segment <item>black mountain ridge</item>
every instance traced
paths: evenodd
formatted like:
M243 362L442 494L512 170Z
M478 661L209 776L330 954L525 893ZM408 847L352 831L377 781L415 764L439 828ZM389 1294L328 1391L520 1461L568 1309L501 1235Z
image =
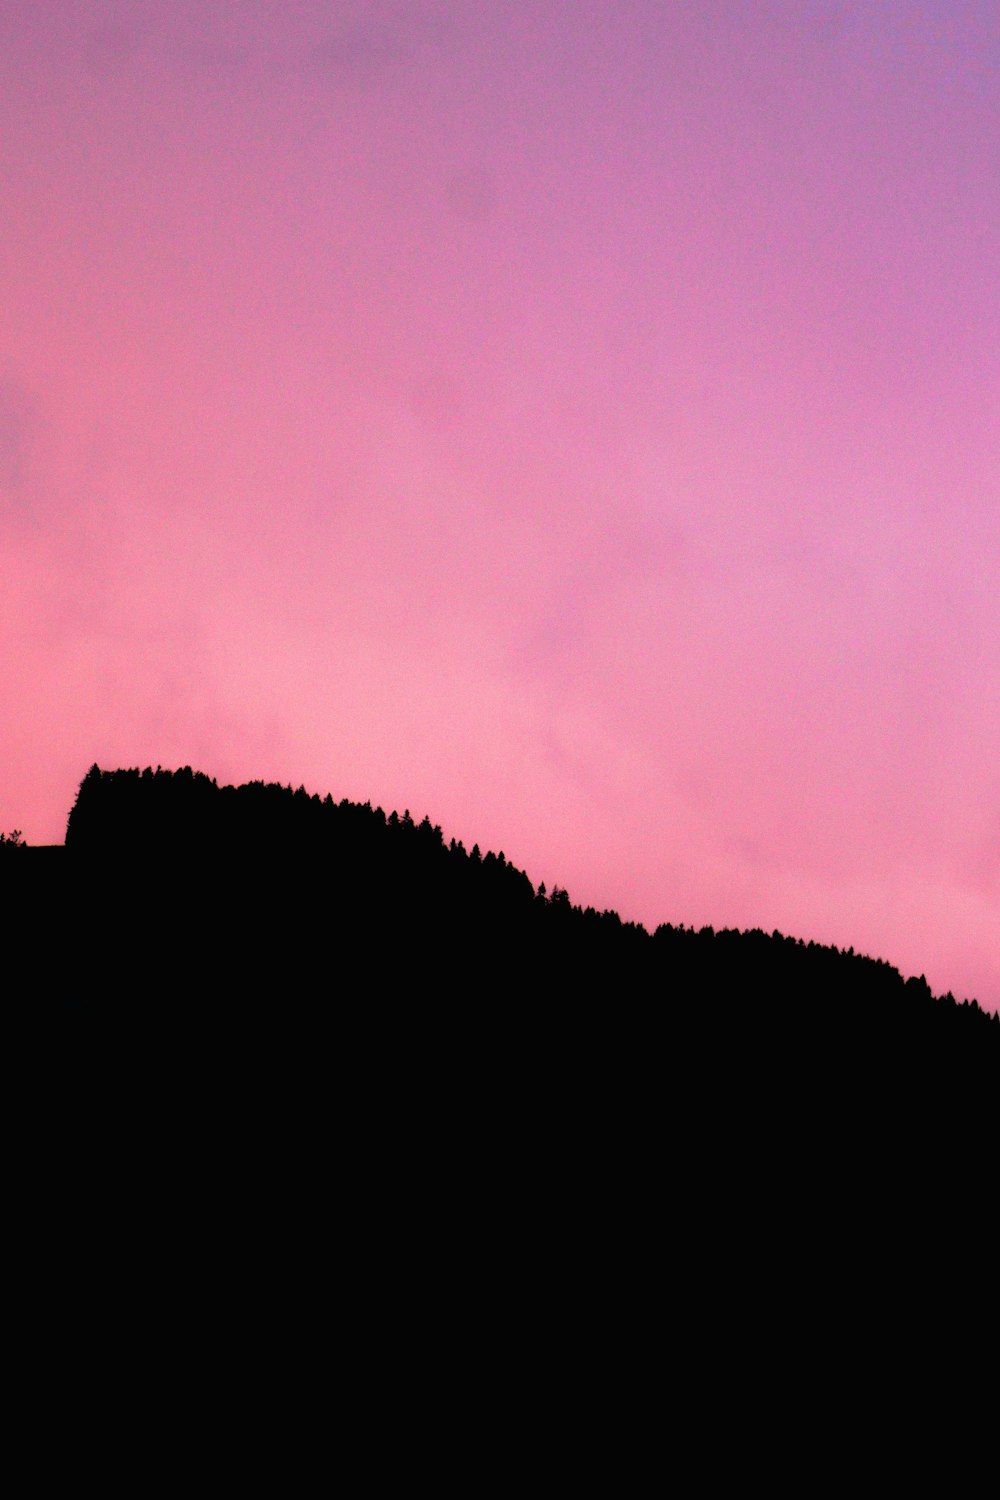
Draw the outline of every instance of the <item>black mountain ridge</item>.
M103 993L120 996L290 1001L314 994L356 1006L363 997L389 1003L418 994L424 1001L494 1000L501 994L515 1008L654 1007L658 1021L693 1047L711 1037L724 1050L805 1047L856 1071L867 1058L908 1055L911 1065L942 1067L1000 1053L1000 1019L973 1002L933 996L924 978L905 980L888 962L774 933L662 925L652 934L617 914L574 905L565 889L538 887L501 853L445 841L440 827L383 809L260 781L229 787L191 769L102 770L95 764L83 780L69 816L64 850L6 849L9 912L18 907L22 933L57 914L66 944L45 947L54 970L72 954L100 954Z
M660 926L654 933L538 888L502 854L463 849L425 819L258 782L227 788L190 769L102 771L94 765L79 788L63 848L0 847L7 1020L22 1011L32 1036L7 1049L19 1286L42 1286L27 1302L40 1361L62 1346L37 1331L46 1307L79 1353L74 1389L91 1385L110 1306L215 1425L220 1405L267 1392L266 1420L329 1406L373 1455L397 1441L408 1458L430 1431L450 1453L465 1431L492 1473L494 1436L478 1438L485 1410L563 1430L592 1467L589 1425L616 1434L602 1475L620 1477L635 1425L755 1469L845 1464L869 1427L883 1429L900 1372L937 1404L994 1356L983 1311L994 1283L995 1154L1000 1021L876 960L780 935ZM128 1351L120 1359L140 1406L148 1389Z

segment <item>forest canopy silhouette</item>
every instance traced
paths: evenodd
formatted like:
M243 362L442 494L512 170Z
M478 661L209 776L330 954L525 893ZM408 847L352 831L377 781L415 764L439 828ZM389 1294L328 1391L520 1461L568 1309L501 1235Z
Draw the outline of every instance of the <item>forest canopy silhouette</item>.
M29 931L42 910L59 920L82 952L101 946L106 982L139 991L282 997L327 993L341 1004L415 994L493 1004L504 994L511 1008L568 1006L649 1007L684 1045L701 1046L710 1034L729 1047L791 1045L851 1060L908 1047L933 1056L935 1067L957 1047L965 1057L1000 1051L1000 1019L950 994L935 998L923 977L906 980L886 961L772 932L696 929L664 922L653 933L609 910L580 907L561 886L537 885L500 852L466 848L429 819L260 781L224 786L189 767L103 770L95 764L85 775L69 815L65 847L31 850L14 834L1 845L8 897Z
M464 1327L491 1308L499 1325L516 1318L592 1343L595 1302L645 1338L662 1300L671 1324L690 1317L696 1371L732 1344L754 1367L781 1320L820 1345L860 1306L878 1306L916 1250L939 1271L933 1247L958 1234L971 1255L983 1244L974 1211L988 1204L1000 1023L878 960L778 934L660 925L653 934L611 912L579 907L563 887L537 885L503 854L448 839L430 819L259 781L227 787L189 768L103 771L94 765L81 783L63 846L33 849L12 838L0 845L0 893L24 966L21 991L64 1003L36 1009L46 1030L21 1114L45 1150L33 1173L51 1199L52 1162L71 1162L69 1188L59 1187L58 1254L83 1223L106 1255L103 1223L128 1215L121 1242L130 1246L137 1193L152 1198L144 1234L168 1247L163 1286L189 1263L200 1286L235 1285L235 1317L256 1336L259 1289L271 1280L308 1329L331 1274L360 1318L380 1357L415 1308L428 1309L427 1348L439 1337L440 1308L454 1306ZM227 1251L219 1282L201 1271L202 1245L217 1231ZM94 1204L93 1180L109 1162L113 1205ZM179 1198L180 1249L161 1206ZM904 1276L906 1318L918 1306Z

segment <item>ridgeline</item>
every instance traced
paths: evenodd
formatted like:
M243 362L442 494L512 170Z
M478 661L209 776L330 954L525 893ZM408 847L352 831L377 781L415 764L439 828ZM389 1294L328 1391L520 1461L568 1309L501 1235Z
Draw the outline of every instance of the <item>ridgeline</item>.
M224 1269L204 1287L232 1286L232 1347L253 1332L261 1286L278 1286L282 1320L311 1330L332 1276L356 1325L360 1360L402 1347L436 1348L443 1321L511 1354L528 1380L539 1328L587 1375L602 1347L615 1384L630 1370L628 1407L661 1391L647 1373L664 1348L698 1401L728 1371L727 1423L770 1386L761 1352L781 1348L807 1431L817 1387L799 1374L844 1345L877 1410L885 1364L858 1355L873 1339L924 1340L929 1306L951 1327L957 1298L991 1260L1000 1021L872 959L777 934L660 926L654 933L538 888L502 854L462 848L429 821L261 782L226 788L189 769L103 772L94 766L81 784L63 848L0 844L0 893L7 924L5 1017L25 1021L30 1037L10 1050L21 1168L30 1186L19 1222L47 1224L43 1248L53 1285L86 1241L107 1255L109 1224L124 1243L164 1244L168 1269L154 1286L173 1287L178 1263L201 1286L201 1246L220 1244Z
M973 1003L933 995L923 978L905 981L889 963L771 932L695 929L663 923L653 934L611 912L574 905L565 889L538 887L501 852L467 850L428 820L264 782L225 787L190 768L103 771L95 765L85 776L69 816L65 847L34 850L6 842L0 849L7 908L23 938L35 931L52 980L98 966L102 995L129 999L300 1004L307 1000L354 1009L365 1004L464 1002L510 1018L531 1012L534 1025L550 1024L555 1015L601 1014L603 1025L657 1024L681 1049L696 1053L709 1046L733 1057L794 1057L854 1072L892 1057L907 1068L940 1070L1000 1057L1000 1020Z

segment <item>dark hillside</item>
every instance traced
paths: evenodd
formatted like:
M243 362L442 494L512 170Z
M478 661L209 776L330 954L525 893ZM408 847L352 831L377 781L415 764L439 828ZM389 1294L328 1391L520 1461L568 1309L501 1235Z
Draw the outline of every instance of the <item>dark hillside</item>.
M611 913L575 906L564 889L540 890L501 853L466 850L428 820L260 782L224 787L192 769L102 771L94 765L82 783L68 822L65 853L12 850L5 862L26 931L53 918L70 943L47 943L49 965L99 963L105 993L138 1001L151 996L189 1002L301 1004L304 999L347 1008L447 1001L497 1009L498 1026L529 1013L539 1029L558 1015L572 1015L576 1031L595 1004L605 1026L658 1025L692 1061L708 1053L745 1069L751 1052L761 1066L782 1057L853 1075L894 1058L899 1069L973 1067L1000 1054L1000 1021L975 1005L933 996L923 979L906 981L885 962L771 933L695 930L663 924L653 935Z
M662 1395L662 1361L696 1415L723 1394L727 1423L767 1396L760 1372L776 1350L787 1368L797 1426L815 1420L816 1371L846 1368L877 1409L886 1355L927 1339L929 1307L945 1329L980 1327L961 1300L990 1259L1000 1022L874 960L774 934L638 927L539 890L502 855L449 843L431 822L278 786L221 787L192 771L103 771L93 768L80 787L63 850L0 849L0 886L7 931L6 1020L20 1013L35 1036L7 1050L17 1087L15 1160L28 1181L18 1222L47 1226L30 1247L53 1284L83 1255L105 1260L139 1306L151 1303L197 1347L205 1317L235 1351L282 1341L257 1319L262 1296L283 1330L328 1327L354 1373L388 1357L421 1390L439 1350L462 1372L484 1361L511 1390L537 1386L538 1410L550 1411L550 1357L570 1367L568 1382L610 1379L628 1410Z

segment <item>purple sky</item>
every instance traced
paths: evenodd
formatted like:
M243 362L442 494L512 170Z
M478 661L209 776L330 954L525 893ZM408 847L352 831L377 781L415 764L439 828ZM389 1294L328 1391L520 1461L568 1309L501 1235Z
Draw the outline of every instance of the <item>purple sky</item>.
M372 0L169 0L0 0L0 828L55 842L88 765L190 764L224 780L261 777L412 810L590 903L642 921L771 927L875 953L945 989L1000 1007L1000 14L996 1Z

